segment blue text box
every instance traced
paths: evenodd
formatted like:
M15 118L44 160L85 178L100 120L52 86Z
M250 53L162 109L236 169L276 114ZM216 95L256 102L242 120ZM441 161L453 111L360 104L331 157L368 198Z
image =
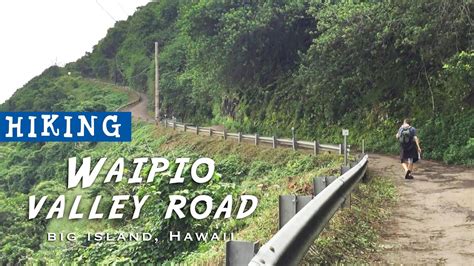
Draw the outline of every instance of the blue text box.
M127 142L131 141L131 134L132 118L130 112L0 112L0 142Z

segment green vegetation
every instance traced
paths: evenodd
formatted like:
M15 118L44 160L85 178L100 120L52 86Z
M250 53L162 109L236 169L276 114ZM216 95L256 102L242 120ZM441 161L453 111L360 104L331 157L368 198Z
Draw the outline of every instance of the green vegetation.
M88 111L99 111L114 110L128 102L129 98L133 97L133 93L118 88L112 85L104 85L98 81L86 79L79 77L68 76L65 70L55 66L53 66L44 71L42 74L34 78L23 87L15 92L12 97L0 106L0 111Z
M418 129L425 157L452 163L474 165L474 92L474 61L472 1L330 1L326 3L311 0L233 1L184 1L162 0L149 3L125 21L118 22L89 54L63 68L51 67L20 89L5 103L0 106L0 111L95 111L114 110L128 101L132 93L93 80L104 80L152 95L154 41L160 42L161 110L168 117L201 124L224 124L227 128L263 134L290 135L290 128L295 126L298 138L340 143L340 128L351 129L350 143L359 143L364 138L370 150L394 152L398 149L394 136L403 117L410 116ZM267 241L276 230L275 208L278 193L308 193L310 180L314 175L336 174L340 158L328 155L316 157L279 149L275 151L211 139L177 134L141 123L135 124L132 143L13 143L0 145L0 264L27 263L59 263L72 260L78 263L147 262L168 261L194 263L222 261L223 242L158 242L94 243L82 238L73 244L44 242L46 231L85 233L95 231L111 232L148 231L163 239L168 230L235 231L237 238ZM181 186L168 186L164 174L153 183L134 186L98 184L85 191L65 189L66 159L71 156L100 158L122 156L129 160L137 156L190 157L209 156L218 163L217 173L212 182L203 186L187 182ZM380 223L394 198L393 185L377 177L374 182L361 186L352 209L339 213L306 260L310 263L355 262L366 257L357 252L374 251ZM98 222L58 220L47 223L45 210L35 220L26 220L28 195L48 195L52 198L64 192L69 200L79 193L90 198L100 194L109 199L102 208L110 207L110 196L120 193L152 194L156 204L143 208L142 220L130 221L131 207L127 206L127 219L118 222L102 221ZM199 194L210 194L217 200L230 193L235 197L244 193L257 195L261 202L254 216L243 220L191 220L162 219L167 194L181 194L190 197Z
M303 261L304 265L334 264L339 262L354 263L366 263L372 259L374 254L379 251L378 241L383 229L382 225L390 216L392 207L397 199L395 185L388 179L374 176L368 184L360 183L356 192L352 196L351 208L341 209L330 221L330 227L326 228L311 247ZM328 167L314 169L302 175L292 176L286 179L279 177L278 171L267 172L268 177L275 176L270 185L259 185L248 190L263 191L264 196L261 203L261 213L248 219L248 227L236 234L236 239L259 241L261 245L265 243L277 232L278 218L274 211L278 208L278 195L285 194L310 194L312 189L310 185L314 176L320 176L337 175L337 167L341 164L340 160L329 164ZM202 246L199 250L193 252L184 260L185 264L194 265L223 263L224 243L211 242ZM297 161L289 162L286 169L300 169L308 164ZM261 183L257 182L253 186Z
M178 157L190 157L192 161L199 157L208 156L216 160L218 173L209 184L197 184L190 181L189 167L184 174L185 184L171 186L168 182L174 170L158 176L153 183L131 186L123 182L116 185L107 185L99 184L86 192L93 197L98 193L110 199L112 195L125 194L152 195L142 212L141 218L135 221L128 220L124 222L108 222L102 230L109 232L149 232L160 240L158 243L148 242L89 242L82 238L59 257L64 261L76 261L82 263L91 263L119 261L133 263L152 263L170 261L178 262L184 260L191 253L201 253L218 246L222 257L223 242L216 243L210 242L168 241L169 231L194 232L233 232L246 231L249 226L254 226L254 221L259 220L261 225L259 229L266 233L264 237L269 238L274 231L274 223L268 221L265 216L274 209L277 200L277 196L288 184L287 176L311 176L309 172L335 170L338 166L334 156L322 156L317 158L282 149L271 153L269 148L260 149L247 145L242 145L217 139L210 139L186 135L176 135L168 130L160 130L151 125L136 125L133 142L129 144L112 144L102 143L89 150L79 153L84 155L105 156L114 160L117 153L129 159L144 156L162 156L172 160ZM235 200L242 194L256 195L260 201L257 211L251 218L239 220L233 219L206 219L198 221L189 216L182 219L175 218L163 219L168 203L168 196L174 194L183 195L190 200L198 195L211 195L215 202L220 202L225 195L232 194ZM149 168L145 168L144 176ZM130 210L125 212L130 214Z
M74 103L61 103L67 106L46 105L46 99L57 99L67 97L60 84L48 84L66 69L77 76L107 80L152 94L154 42L160 42L161 102L162 113L189 122L203 124L221 124L250 133L289 135L292 126L301 138L340 142L340 127L351 128L350 143L357 144L364 138L369 150L396 153L398 148L394 135L404 117L411 117L421 139L425 157L452 163L472 165L474 156L474 116L473 71L474 57L472 17L473 2L460 0L452 1L332 1L327 4L309 0L237 2L227 1L164 1L151 2L125 21L118 22L94 48L92 52L62 69L53 67L19 91L25 95L22 99L13 98L0 106L0 110L46 110L76 107ZM84 102L84 109L99 108ZM39 96L37 89L40 85L46 87Z
M45 159L37 162L28 160L24 165L17 162L8 161L0 167L4 172L1 176L5 176L9 168L16 167L27 176L31 176L31 190L21 192L8 192L17 187L23 189L22 184L3 183L11 185L2 192L2 212L4 219L2 233L6 242L1 253L2 262L58 263L74 261L78 263L144 262L185 261L190 262L216 260L222 259L223 242L172 242L167 240L169 231L198 232L235 232L237 237L247 239L269 239L276 230L274 210L277 205L278 193L296 193L309 192L308 180L317 174L334 174L337 170L341 159L333 155L323 155L315 157L283 149L274 150L229 142L218 139L179 134L147 124L134 124L134 137L132 143L95 143L74 145L74 148L66 146L62 155ZM216 160L218 173L209 184L200 185L189 181L189 168L184 172L185 184L172 186L167 183L173 170L158 176L153 183L146 183L132 186L123 181L116 184L102 184L99 179L91 188L66 190L65 186L66 168L66 158L76 156L80 158L91 156L95 161L101 157L109 158L108 166L104 167L104 172L118 156L123 156L127 163L126 169L133 169L131 162L132 158L159 156L168 158L189 157L193 160L199 157L208 156ZM124 212L127 218L119 221L107 220L93 221L85 220L71 221L66 218L48 221L44 219L47 209L42 210L39 218L27 221L25 215L27 211L27 195L49 195L51 200L45 204L50 205L57 195L66 193L66 199L71 199L76 195L91 198L101 194L105 202L101 204L101 210L108 210L111 205L111 196L122 194L150 195L149 204L144 206L140 219L131 221L132 208L128 205ZM167 220L163 219L168 197L172 194L183 195L190 199L200 194L211 195L216 202L220 202L226 194L231 194L235 198L242 194L256 195L260 201L257 211L251 218L240 220L232 219L208 219L197 221L189 216L180 220L175 217ZM160 243L146 242L101 242L87 241L84 235L89 232L149 232L160 239ZM10 145L0 145L5 154L15 157L25 151L48 154L48 149L58 149L59 145L52 145L47 143L37 151L32 146L29 150ZM75 232L80 238L75 242L46 242L44 232ZM42 181L38 172L46 168L55 174ZM131 178L132 170L125 173L125 178ZM149 166L144 169L144 175L150 170ZM83 211L87 211L90 205L86 205ZM18 230L25 230L18 236ZM14 222L23 226L14 225Z
M101 175L105 176L106 171L118 156L123 156L127 162L125 178L131 178L133 167L131 163L132 158L158 156L167 158L190 157L194 160L199 157L208 156L216 160L218 173L209 184L201 185L189 181L189 168L184 172L185 184L172 186L167 183L173 170L158 176L153 183L146 183L132 186L123 181L116 184L103 184L99 179L91 188L66 190L65 185L67 155L46 160L39 164L28 163L41 170L52 163L58 173L49 180L36 181L29 193L23 194L18 192L2 199L2 212L6 218L4 235L9 242L2 251L2 262L57 263L73 262L82 263L105 263L120 262L125 263L185 262L191 264L222 261L224 252L224 241L194 242L172 242L167 240L169 231L196 232L235 232L235 239L242 239L266 241L276 232L277 217L274 212L278 205L278 194L311 194L311 179L317 175L336 175L342 158L327 154L315 157L286 149L273 150L269 147L257 147L214 138L175 133L169 129L158 129L152 125L140 123L134 125L134 137L132 143L102 143L77 145L71 155L80 158L90 156L96 161L101 157L110 158ZM138 220L131 220L132 207L127 205L124 212L127 218L119 221L107 220L92 221L84 220L71 221L66 218L48 221L44 219L47 209L43 210L39 218L29 221L25 220L27 195L49 195L52 200L45 204L50 205L57 195L65 193L68 200L78 194L90 199L100 194L105 201L99 209L105 211L110 208L112 194L152 195ZM234 198L242 194L256 195L259 199L259 205L255 214L246 219L208 219L197 221L190 217L179 220L175 217L168 220L163 219L169 194L184 195L189 199L201 194L211 195L217 203L230 193ZM364 223L355 222L355 229L365 232L371 236L360 235L359 238L367 237L364 243L372 248L377 237L372 228L387 213L378 209L392 198L392 184L376 182L361 186L361 194L354 199L355 204L348 214L345 210L340 216L355 215ZM148 242L96 242L87 240L84 234L93 232L119 233L124 232L149 232L162 240L158 243ZM79 238L76 242L46 242L44 232L76 233ZM349 249L353 243L347 234L344 243L338 243L340 249ZM330 257L327 253L316 258L325 261L335 261L342 258ZM27 230L29 237L16 237L17 230ZM8 222L13 217L22 228ZM88 211L90 205L89 201L81 211ZM337 218L335 223L349 226ZM18 151L9 150L8 154L15 155ZM149 166L144 169L144 176L149 170ZM353 260L361 254L355 254ZM337 228L336 233L341 234Z
M0 263L44 263L55 264L65 262L89 263L181 261L192 262L222 259L223 242L167 242L167 233L171 230L210 232L234 232L237 237L245 239L269 239L276 231L274 209L277 204L277 195L283 191L287 193L308 192L307 182L313 175L335 173L340 163L340 157L328 155L314 157L283 149L273 150L200 137L189 135L177 135L169 130L161 130L150 124L136 123L133 127L133 141L129 143L12 143L0 145L0 197L1 241ZM184 185L171 186L166 182L170 177L168 173L156 178L154 183L131 186L122 181L115 185L98 182L90 189L66 189L67 159L72 156L83 157L90 156L95 160L101 157L109 158L108 166L120 155L127 160L127 169L132 169L131 160L136 157L162 156L167 158L188 157L195 159L206 155L216 160L218 173L210 183L198 186L188 180ZM30 82L4 105L11 110L49 110L51 105L57 110L112 110L128 101L130 95L125 91L103 83L66 75L62 69L51 68L45 72L60 71L54 76L41 75ZM50 206L59 194L65 194L68 201L67 208L71 208L71 200L77 195L82 195L86 203L79 211L87 211L94 196L102 194L104 201L101 205L101 211L111 207L111 195L124 194L151 195L150 204L143 208L140 220L131 220L131 206L126 207L126 219L119 221L100 220L96 221L85 220L71 221L66 218L49 220L44 219L48 210L44 208L37 219L27 220L28 195L49 196L45 206ZM180 194L190 198L200 194L212 195L217 203L226 195L253 194L260 199L259 207L252 218L241 220L203 220L198 223L190 217L177 221L175 217L166 221L163 216L168 194ZM143 232L150 233L162 240L157 244L150 242L127 242L111 243L87 241L83 235L90 232ZM79 238L76 242L46 242L46 232L76 233ZM46 98L42 104L28 109L28 102L48 92L52 88L62 91L69 97ZM130 178L132 170L127 170L124 178ZM189 168L184 174L189 177Z
M168 116L201 124L221 124L250 133L289 135L291 127L295 127L299 137L340 142L340 127L352 129L350 142L354 144L364 139L371 150L395 152L398 148L394 135L404 117L412 117L421 139L425 157L452 163L472 165L474 121L473 66L474 62L472 1L331 1L324 3L316 1L168 1L153 2L142 8L126 21L118 22L89 54L66 68L83 76L112 80L152 94L154 40L160 42L160 57L162 112Z
M67 171L67 158L73 156L85 146L94 144L56 143L6 143L0 145L0 264L15 263L24 263L40 246L44 239L43 235L49 223L44 218L48 210L43 210L37 219L27 221L28 205L28 195L50 196L46 204L51 205L56 197L65 191L65 183ZM17 91L14 96L3 105L0 109L7 111L93 111L113 110L127 102L129 98L129 92L117 89L112 86L97 86L97 82L64 75L64 71L56 67L51 67L41 75L32 80L23 88Z
M373 260L374 255L381 251L378 242L381 234L386 230L384 222L390 217L392 208L397 199L397 194L394 184L388 179L376 176L368 183L360 183L357 191L351 195L351 208L340 211L331 219L329 229L325 229L310 249L305 257L304 262L311 265L318 264L334 264L339 262L351 264L363 264Z

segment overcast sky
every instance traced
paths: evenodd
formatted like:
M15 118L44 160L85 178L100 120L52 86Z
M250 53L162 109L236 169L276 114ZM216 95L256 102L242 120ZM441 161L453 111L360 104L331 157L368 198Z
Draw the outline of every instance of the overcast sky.
M84 55L86 51L91 51L93 46L106 35L107 29L113 26L116 20L123 20L135 12L136 8L150 2L149 0L25 0L18 1L1 1L0 7L0 104L7 100L15 91L35 76L39 75L46 68L55 64L62 66L66 63L74 61Z

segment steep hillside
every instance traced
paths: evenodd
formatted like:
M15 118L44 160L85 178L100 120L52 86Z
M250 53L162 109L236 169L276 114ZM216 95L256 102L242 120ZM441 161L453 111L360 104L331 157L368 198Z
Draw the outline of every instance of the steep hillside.
M0 145L0 263L38 264L83 263L156 263L160 262L213 263L224 260L224 239L217 241L168 241L168 233L172 231L228 234L233 233L236 239L267 241L276 231L278 194L311 194L310 182L314 176L337 174L342 158L336 155L324 155L314 156L285 149L258 148L250 144L240 144L220 139L176 133L169 129L161 129L152 124L141 122L133 122L133 141L129 143L12 143ZM360 200L353 209L343 211L333 222L334 230L327 231L315 245L319 251L309 255L308 260L317 262L360 261L377 249L376 243L380 232L379 223L388 217L388 208L382 211L381 207L389 207L394 198L394 189L391 183L378 178L369 184L361 185ZM4 107L9 111L90 111L114 110L128 101L133 96L124 88L120 88L101 82L68 75L64 70L52 68L33 80L15 94ZM180 157L189 157L193 160L205 156L215 159L217 172L210 183L200 185L190 181L189 166L184 173L186 183L180 186L172 186L167 182L174 170L158 175L154 182L131 186L125 182L102 184L101 180L88 189L67 189L65 180L67 176L67 158L76 156L80 158L91 157L95 163L99 158L106 157L108 161L101 174L102 178L115 159L125 157L127 167L124 178L132 178L133 158L144 157L164 157L171 160ZM100 211L107 211L112 204L112 195L151 195L150 204L144 206L140 219L132 220L133 207L126 204L125 219L119 221L109 220L91 220L45 219L48 209L44 208L36 219L28 220L28 196L49 196L44 206L51 206L59 195L65 195L68 214L75 196L82 195L79 211L87 214L95 197L101 195ZM212 219L196 220L189 216L179 220L175 216L170 219L162 219L168 203L168 195L182 195L190 199L202 194L209 195L217 202L222 201L225 195L230 194L236 202L241 194L256 195L259 200L259 206L254 215L246 219ZM86 233L106 232L112 234L127 232L149 232L161 240L157 243L142 241L118 242L103 242L87 240ZM46 233L75 233L77 241L47 241ZM354 245L365 254L341 251L353 249ZM346 234L347 226L351 226L351 234ZM150 169L149 165L144 168L144 176ZM350 223L356 216L358 224ZM334 241L334 236L345 241ZM171 169L176 169L177 165L172 163Z
M2 219L2 246L0 258L1 263L18 262L57 264L62 263L143 263L184 262L192 264L222 262L224 253L224 240L214 241L168 241L170 231L212 233L233 233L236 239L267 241L276 231L278 222L274 211L278 208L278 194L311 194L310 182L314 176L335 175L339 170L342 158L336 155L320 155L316 157L286 149L265 148L191 134L178 134L169 129L160 129L151 124L135 123L132 143L97 143L66 145L47 144L36 148L13 149L8 145L0 145L0 154L16 159L24 153L41 154L48 157L44 161L33 162L28 155L25 164L7 160L0 165L0 176L3 184L9 184L9 188L2 188L0 195ZM355 202L352 209L346 209L333 220L331 230L327 230L317 242L315 251L307 259L314 262L361 261L378 249L376 244L381 229L379 224L388 217L390 207L395 197L393 183L376 177L372 183L361 185L360 190L354 197ZM200 157L207 156L215 160L217 173L209 183L200 185L190 180L189 166L184 172L185 182L182 186L167 184L177 166L172 162L171 170L157 176L154 182L131 186L124 182L103 184L100 180L88 189L66 189L64 179L67 173L66 160L69 156L86 157L91 156L95 162L102 157L107 157L109 161L104 168L108 169L119 156L125 158L127 170L124 178L129 179L133 173L132 159L140 157L165 157L171 161L179 157L190 157L192 161ZM110 209L112 195L151 195L141 214L140 219L132 220L133 207L127 204L124 211L126 219L120 220L91 220L83 219L72 221L66 218L45 220L47 209L43 210L38 219L26 220L25 214L28 195L48 195L47 207L59 194L65 194L69 206L76 195L82 195L80 211L87 214L93 198L98 195L102 196L100 211ZM163 219L168 203L168 195L182 195L189 199L199 195L210 195L217 204L229 193L236 201L241 194L256 195L259 200L258 208L252 216L246 219L211 219L197 220L189 216L188 208L184 219L178 219L175 215L170 219ZM159 243L143 241L108 242L87 240L86 233L106 232L112 234L127 232L148 232L159 239ZM22 185L3 179L14 174L7 169L14 169L31 177L31 189L25 192ZM77 240L72 242L62 241L50 242L46 240L46 232L76 233ZM144 168L144 177L150 169L149 165ZM44 174L45 168L54 175ZM105 169L101 175L107 174Z
M473 1L331 1L324 3L317 1L184 1L162 0L149 3L125 21L118 22L89 54L63 68L51 67L20 89L0 107L0 111L98 111L113 110L130 100L133 94L118 86L122 84L152 97L154 70L154 41L160 43L161 111L166 116L203 125L223 124L229 129L238 129L245 132L289 136L291 127L296 128L297 137L340 143L340 128L350 128L350 143L357 144L364 138L369 149L392 152L398 149L394 135L403 117L412 117L422 142L424 157L470 165L474 165L474 82ZM148 230L165 240L164 233L174 230L235 232L238 239L266 241L275 231L277 194L309 192L308 184L314 176L336 174L342 158L332 155L312 156L287 150L258 149L252 146L180 134L145 123L138 122L133 125L133 141L129 143L12 143L0 145L0 264L31 263L104 263L165 262L208 263L222 260L223 242L146 242L100 243L82 238L73 243L44 241L46 231L85 233L95 231L111 232ZM67 158L72 156L98 158L106 156L112 159L122 156L129 161L136 157L164 156L168 158L209 156L217 162L217 173L211 182L202 187L188 181L180 187L168 186L169 173L160 176L152 183L130 187L124 184L98 184L85 191L66 189ZM339 213L308 255L307 263L359 262L378 250L376 243L381 230L380 223L387 217L395 195L393 184L385 179L375 178L373 183L361 185L353 208ZM118 193L151 194L155 203L144 208L142 219L132 221L130 205L126 209L126 219L115 222L102 220L98 222L58 220L45 221L46 209L38 219L26 220L28 195L49 195L47 206L61 193L69 200L79 194L85 195L86 203L99 194L105 197L104 210L111 206L111 196ZM256 194L261 201L255 216L245 220L182 219L162 219L166 197L171 194L193 196L206 193L221 201L224 195ZM105 80L117 86L107 85L97 80Z
M15 92L12 97L0 106L0 111L93 111L112 111L125 104L133 97L133 93L117 86L110 85L105 85L96 80L86 79L79 76L72 76L67 74L67 70L54 66L47 69L40 75L32 79L24 86Z
M314 138L338 139L340 127L352 128L351 143L359 143L363 137L370 149L394 152L398 149L393 135L404 117L412 117L420 135L425 157L456 163L472 164L474 155L473 83L473 1L425 1L411 2L389 1L332 2L323 4L316 1L270 1L260 2L172 1L168 0L149 3L126 21L118 22L95 47L93 52L66 67L77 75L110 80L152 94L154 42L160 42L160 57L162 113L182 120L204 124L222 124L249 132L272 133L289 136L291 127L295 127L298 135L309 139Z
M8 264L25 263L41 246L48 223L45 219L28 220L28 194L49 195L48 205L53 203L53 198L64 192L66 186L64 181L67 176L67 158L74 156L78 151L95 144L59 143L0 143L0 264ZM53 67L47 70L40 76L32 80L15 94L1 109L5 111L95 111L114 110L129 101L129 92L112 86L105 86L93 81L66 75L58 68ZM46 212L41 214L44 218Z

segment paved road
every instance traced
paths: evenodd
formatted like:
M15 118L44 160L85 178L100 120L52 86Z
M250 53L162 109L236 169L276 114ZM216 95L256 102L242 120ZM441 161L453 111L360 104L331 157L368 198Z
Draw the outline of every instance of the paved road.
M122 109L122 111L132 112L132 116L137 119L147 121L154 121L154 120L149 114L147 109L148 101L147 95L144 93L139 93L140 95L140 100L139 102L135 104Z
M135 104L128 106L124 108L120 108L120 111L128 112L132 112L132 117L136 119L147 121L154 121L154 117L150 116L147 110L148 100L147 94L146 93L138 92L133 92L137 94L140 96L140 100ZM113 86L125 92L130 93L131 89L127 86L123 86L101 80L95 79L88 79L91 81L100 84L108 86Z
M474 170L460 167L448 166L434 162L422 160L415 171L415 180L403 180L403 172L397 157L378 155L369 155L369 167L373 170L377 171L383 176L387 176L393 179L397 185L400 197L399 204L396 208L383 236L382 246L384 250L381 254L381 262L401 264L427 264L474 265Z

